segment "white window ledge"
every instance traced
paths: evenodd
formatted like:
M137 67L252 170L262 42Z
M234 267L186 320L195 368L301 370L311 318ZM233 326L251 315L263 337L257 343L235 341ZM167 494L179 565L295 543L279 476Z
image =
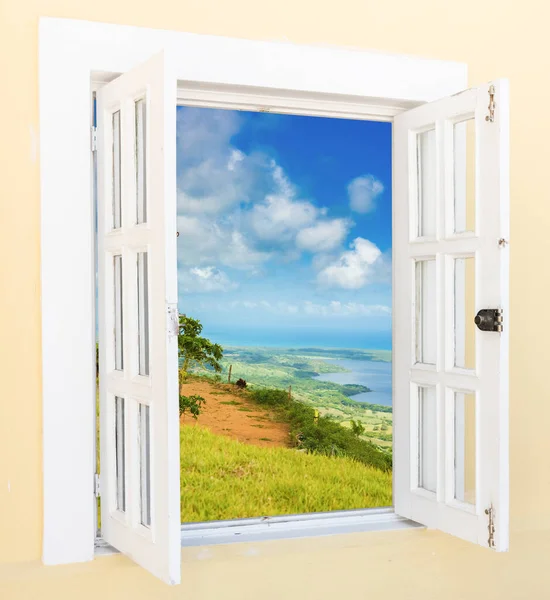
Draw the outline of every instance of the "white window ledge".
M243 542L254 542L283 539L323 536L352 533L424 528L424 526L395 514L393 508L381 508L377 509L368 509L266 517L192 523L183 523L181 527L181 547L205 546ZM97 537L95 547L95 555L106 555L119 552L101 539Z
M424 527L417 523L396 515L393 508L382 508L293 515L198 523L183 523L181 529L183 547L222 544L238 542L253 542L269 540L331 535L358 532L381 531Z

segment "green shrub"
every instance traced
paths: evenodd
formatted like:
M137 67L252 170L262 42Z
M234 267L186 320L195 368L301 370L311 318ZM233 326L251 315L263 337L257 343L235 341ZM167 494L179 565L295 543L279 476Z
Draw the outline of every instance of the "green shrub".
M289 397L288 392L284 390L272 389L256 389L252 391L252 398L259 404L271 406L287 406L291 404Z
M206 401L204 398L198 395L185 396L180 394L179 399L179 412L180 416L188 411L193 417L193 418L197 419L201 411L203 405Z
M305 449L309 452L332 456L344 456L385 471L391 470L392 465L391 456L381 450L371 442L361 439L351 430L326 416L314 419L315 414L314 409L302 403L291 399L287 391L275 389L258 389L252 391L252 397L257 403L278 409L290 426L292 445Z

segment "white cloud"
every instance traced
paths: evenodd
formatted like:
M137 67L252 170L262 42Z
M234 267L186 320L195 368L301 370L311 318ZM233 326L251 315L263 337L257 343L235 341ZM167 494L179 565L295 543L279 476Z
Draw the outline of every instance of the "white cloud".
M255 301L241 301L237 300L230 303L233 309L243 308L251 310L257 309L277 314L296 314L300 312L300 307L297 305L282 301L274 303L265 300Z
M378 261L382 262L381 260L382 254L379 248L374 244L368 240L358 237L350 244L350 250L343 252L337 260L322 269L317 276L317 281L321 284L328 287L337 287L347 289L358 289L371 282L374 277Z
M178 249L178 260L181 265L198 265L217 264L238 269L254 271L271 257L269 253L255 250L249 245L243 234L235 229L231 222L218 223L207 216L183 216L178 217L177 221L179 234Z
M231 140L241 127L242 119L238 113L231 111L215 111L203 109L178 110L177 120L178 192L178 214L202 214L217 215L238 204L251 202L258 188L264 189L271 179L271 185L274 190L270 161L260 154L246 154L232 146Z
M354 179L347 186L350 203L350 209L356 212L365 214L373 211L376 206L376 200L384 192L384 185L372 175L368 174Z
M196 267L187 270L181 274L182 287L184 292L206 293L215 292L224 292L237 288L236 284L231 282L227 274L212 266L207 266L203 268Z
M264 311L275 314L284 315L303 315L319 317L347 317L352 316L379 317L391 315L391 308L384 305L370 305L362 303L352 302L343 302L334 300L325 304L316 303L309 301L305 301L297 303L291 303L284 301L274 303L263 300L236 300L228 304L220 304L218 308L227 310L229 306L232 310L241 309Z
M227 169L230 171L234 171L237 166L241 162L245 159L245 154L237 149L232 149L227 165Z
M352 223L346 219L333 219L318 222L311 226L303 229L297 234L296 243L299 248L313 252L327 252L333 250L342 244Z
M319 210L309 201L297 200L284 195L272 195L266 197L263 203L255 205L250 216L252 228L257 236L262 240L275 241L287 241L292 240L298 231L314 222L319 214Z
M220 261L223 265L239 269L251 270L256 271L259 266L270 258L271 254L267 252L256 251L248 245L247 241L241 232L233 230L230 235L229 242L225 249L220 249Z
M299 308L297 305L288 303L286 302L278 302L276 306L277 311L284 314L296 314L299 312Z
M223 153L228 147L233 136L239 132L242 122L241 115L235 111L228 111L192 108L177 111L177 134L178 154L183 153L185 157L192 157L199 160L214 154Z
M256 274L263 272L265 263L273 259L287 264L298 259L303 251L313 252L312 265L319 282L327 286L355 289L362 287L369 278L372 270L369 265L377 260L368 250L380 251L367 240L357 238L349 251L335 255L343 245L353 224L349 219L327 218L327 210L300 196L299 191L279 164L269 156L261 153L246 153L233 146L232 140L242 127L242 116L235 112L186 109L178 112L178 258L180 268L213 266L243 270ZM365 175L350 181L348 188L351 209L361 212L372 210L376 199L384 189L383 184L371 175Z
M391 308L383 305L367 305L360 303L343 303L339 301L332 301L327 304L318 304L307 301L304 304L304 312L309 315L324 316L386 316L391 315Z

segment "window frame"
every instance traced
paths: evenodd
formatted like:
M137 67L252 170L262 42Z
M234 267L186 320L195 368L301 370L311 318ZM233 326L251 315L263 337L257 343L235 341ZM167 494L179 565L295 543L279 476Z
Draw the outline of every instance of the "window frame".
M460 63L349 49L303 46L280 42L263 42L54 18L39 19L39 87L41 174L41 277L43 433L43 562L48 565L87 561L94 558L96 501L94 497L95 441L95 259L90 118L93 86L107 82L166 47L183 57L178 66L178 104L343 118L391 121L396 114L420 104L461 91L467 86L467 65ZM381 522L404 526L391 508L366 511L343 511L337 514L303 515L273 518L271 527L277 523L278 537L378 528ZM266 526L253 519L238 521L232 534L243 540L238 528L257 533L255 540L266 537ZM209 523L182 527L190 546L204 542ZM216 525L212 525L208 543L214 542ZM199 531L193 544L191 530Z

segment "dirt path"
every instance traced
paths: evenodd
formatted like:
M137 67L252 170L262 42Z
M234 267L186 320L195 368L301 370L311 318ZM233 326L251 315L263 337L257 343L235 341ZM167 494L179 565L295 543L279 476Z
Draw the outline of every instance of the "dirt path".
M206 401L197 420L188 415L182 416L182 424L206 427L216 434L223 435L248 444L265 447L270 446L288 446L289 434L289 429L287 424L275 422L269 410L259 409L256 405L245 398L232 393L232 386L218 384L214 385L206 381L190 381L182 385L181 393L187 396L195 394L202 396Z

